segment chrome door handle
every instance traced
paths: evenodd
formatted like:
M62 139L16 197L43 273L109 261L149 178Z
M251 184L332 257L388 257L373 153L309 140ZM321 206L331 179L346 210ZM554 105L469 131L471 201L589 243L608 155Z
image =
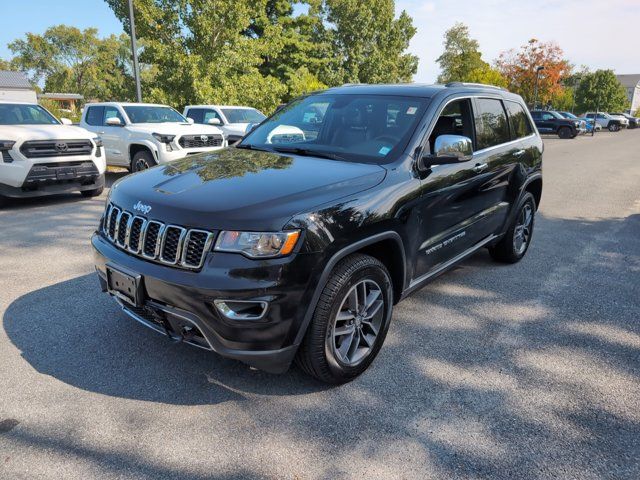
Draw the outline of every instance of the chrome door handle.
M482 172L489 167L487 163L483 163L481 164L477 164L473 167L473 171L477 173L481 173Z
M514 156L518 157L524 154L525 154L526 151L523 149L519 150L514 153Z

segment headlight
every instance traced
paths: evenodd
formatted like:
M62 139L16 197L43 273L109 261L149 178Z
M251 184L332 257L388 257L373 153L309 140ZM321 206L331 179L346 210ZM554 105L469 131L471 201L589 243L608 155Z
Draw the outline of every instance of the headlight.
M0 151L5 150L11 150L15 144L15 141L1 140L0 141Z
M93 140L97 148L103 147L103 143L102 138L98 136L99 137L95 137Z
M268 258L288 255L292 252L300 236L300 231L294 230L295 231L277 232L253 232L223 231L219 235L214 248L217 251L241 253L251 258Z
M156 133L152 133L153 137L157 140L162 143L169 144L175 139L176 135L171 135Z

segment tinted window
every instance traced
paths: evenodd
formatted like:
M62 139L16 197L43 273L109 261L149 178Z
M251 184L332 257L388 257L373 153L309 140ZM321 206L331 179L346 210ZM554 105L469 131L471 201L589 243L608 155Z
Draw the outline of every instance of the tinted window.
M496 99L476 98L477 111L475 113L475 118L477 141L477 148L479 150L504 143L510 140L506 114L501 101Z
M513 139L526 137L532 133L532 128L524 109L519 103L508 101L505 103L509 116L509 121Z
M186 119L180 114L172 108L163 106L149 106L135 105L133 106L125 106L124 109L127 115L132 123L185 123Z
M86 123L90 125L97 126L101 126L103 123L103 117L104 107L100 106L94 106L92 107L88 107L86 117Z
M203 109L195 108L191 108L193 109L189 109L186 113L186 116L194 120L194 123L198 123L199 124L203 123Z
M208 124L211 119L216 119L216 118L221 121L220 122L222 125L222 119L218 113L214 110L205 110L204 112L203 123ZM233 123L235 122L230 122Z
M254 109L248 108L239 109L237 108L221 108L222 112L227 119L229 123L259 123L263 121L266 117L260 112Z
M434 154L435 139L441 135L460 135L473 139L473 128L470 101L468 98L449 103L441 113L431 134L429 140L431 151Z

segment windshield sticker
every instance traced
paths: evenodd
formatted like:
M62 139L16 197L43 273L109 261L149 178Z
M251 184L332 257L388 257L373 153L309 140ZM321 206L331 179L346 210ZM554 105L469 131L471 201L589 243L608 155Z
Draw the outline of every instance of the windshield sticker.
M406 112L407 115L414 115L416 112L417 111L417 107L409 107Z
M384 146L385 147L380 148L379 153L381 155L387 155L391 149L392 148L388 147Z

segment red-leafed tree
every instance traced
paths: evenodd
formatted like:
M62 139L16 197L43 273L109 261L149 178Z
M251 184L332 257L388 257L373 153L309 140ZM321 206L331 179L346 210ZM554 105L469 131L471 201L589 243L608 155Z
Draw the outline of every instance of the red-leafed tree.
M496 66L501 73L509 82L509 89L521 95L529 105L533 104L536 79L537 67L543 66L544 70L539 71L538 94L538 105L550 104L563 95L564 87L561 82L571 74L572 66L564 57L563 50L553 42L541 42L536 39L532 39L518 50L511 49L502 53L496 61Z

